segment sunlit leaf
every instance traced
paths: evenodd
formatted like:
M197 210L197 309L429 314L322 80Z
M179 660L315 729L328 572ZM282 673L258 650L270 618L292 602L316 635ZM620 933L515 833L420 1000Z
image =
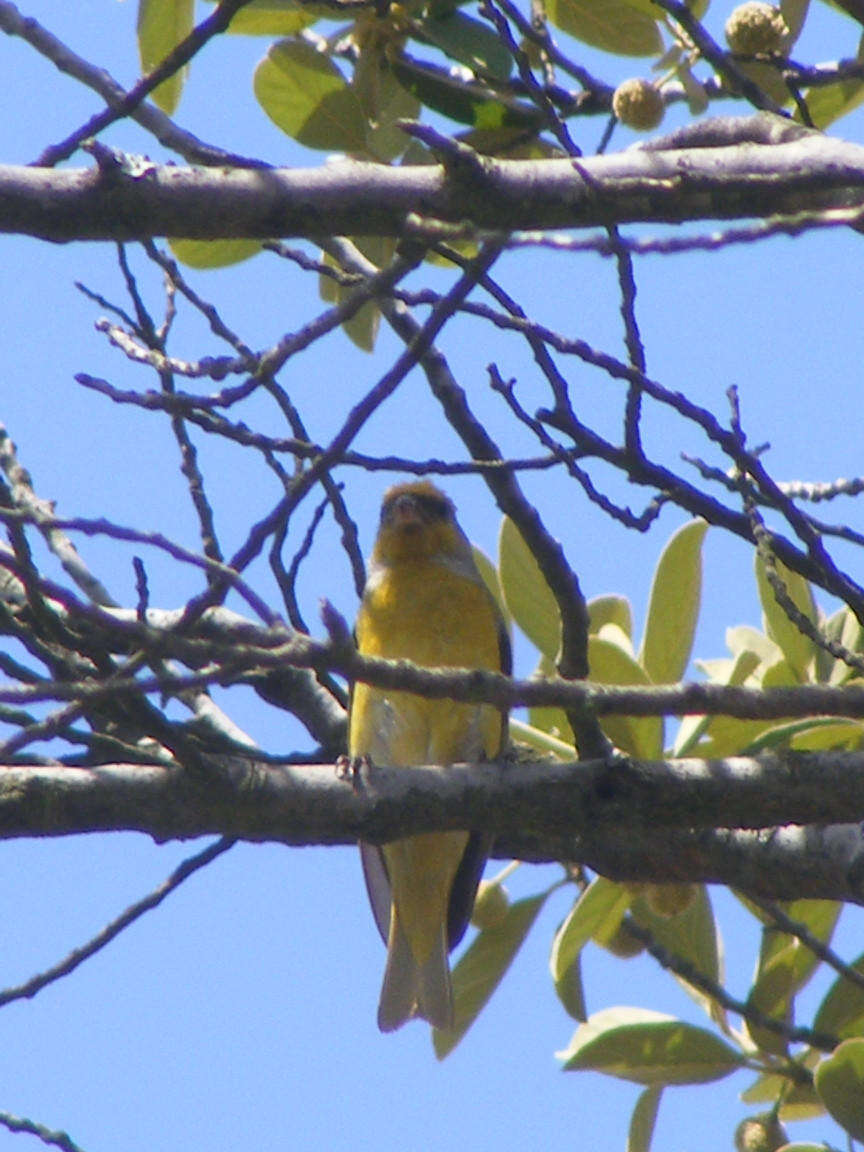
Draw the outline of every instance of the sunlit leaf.
M602 625L599 629L596 634L599 638L613 644L619 648L630 657L635 658L635 655L630 637L618 624L610 622Z
M631 902L631 895L628 887L603 877L596 877L580 895L555 935L550 960L550 972L556 985L561 981L588 941L594 939L600 941L609 940L619 927L622 919Z
M551 142L538 137L533 126L513 126L490 129L473 128L456 134L455 138L481 154L503 159L520 159L533 160L562 158L562 151L558 146ZM461 249L467 256L476 254L476 244L470 249L463 241Z
M366 148L372 158L384 162L393 160L406 151L411 138L398 126L401 119L413 120L419 116L420 104L416 97L401 84L393 73L386 53L370 46L361 53L355 65L351 88L359 100L367 125Z
M511 617L505 601L499 578L498 571L491 559L478 547L472 545L472 555L478 570L509 628Z
M626 0L546 0L545 9L551 23L574 38L601 50L624 56L648 56L661 53L663 45L655 16L639 10Z
M773 928L770 917L766 917L756 977L747 999L748 1005L764 1015L784 1023L794 1020L793 1004L795 995L809 980L820 963L818 956L797 937ZM824 900L803 900L781 905L783 911L794 921L801 924L812 937L826 945L831 939L841 908L840 903ZM783 1036L748 1020L748 1031L759 1048L774 1055L785 1056L788 1043Z
M782 76L781 68L773 64L756 60L737 60L737 68L767 95L779 105L783 106L792 103L791 94Z
M651 1146L657 1114L663 1090L661 1086L653 1086L645 1089L639 1096L631 1117L626 1148L626 1152L649 1152Z
M860 653L864 647L864 630L852 611L847 607L838 612L840 628L839 633L836 637L842 646L850 652ZM828 679L831 684L841 684L856 676L860 677L862 673L841 658L833 660ZM826 632L830 633L831 620L826 625Z
M499 566L500 580L506 604L514 620L537 648L552 662L556 659L560 645L560 615L557 603L533 555L513 522L505 516L499 534Z
M300 4L295 0L251 0L234 15L227 31L233 34L252 35L263 35L277 37L292 36L322 17L331 14L332 10L309 3Z
M750 1086L741 1093L741 1100L748 1104L772 1104L779 1099L783 1101L780 1113L780 1119L786 1121L800 1121L824 1115L825 1108L811 1084L806 1082L790 1084L787 1078L775 1073L766 1073L758 1076Z
M670 953L679 957L697 971L714 983L722 982L722 947L708 891L704 885L694 885L695 895L678 915L671 917L659 914L645 895L641 895L631 904L631 914L641 926L649 930L655 942ZM709 1014L714 1011L710 998L699 988L676 976L686 990Z
M562 1005L570 1017L579 1022L584 1022L587 1018L587 1008L582 975L581 954L577 954L555 983L555 990Z
M421 22L422 35L417 38L428 40L452 59L461 63L472 69L480 69L501 79L507 79L513 70L513 58L501 39L489 24L478 20L459 10L455 10L442 15L434 15Z
M605 716L602 720L602 727L616 746L631 755L646 759L658 758L663 750L663 722L661 717ZM601 684L611 684L619 686L636 685L647 685L649 680L641 665L619 646L598 636L589 636L589 666L591 679Z
M374 301L367 301L351 316L343 322L342 328L355 345L367 352L372 351L380 324L380 310ZM370 261L380 268L388 264L395 250L395 241L390 237L353 237L356 246ZM340 303L352 290L352 286L344 286L322 273L319 279L319 289L322 299L330 303ZM324 263L336 267L336 262L325 253L323 259Z
M859 106L864 100L864 81L855 78L808 90L804 94L805 102L813 124L817 128L823 130Z
M539 127L540 119L537 110L529 105L498 97L478 83L467 83L463 80L403 56L391 59L391 66L398 81L424 105L457 122L489 130L511 127Z
M677 78L683 87L689 111L692 116L698 116L705 112L709 104L709 98L702 84L691 69L689 59L684 59L678 63L675 70Z
M726 643L733 656L737 656L742 652L752 652L762 664L769 665L782 658L783 654L778 645L766 635L754 628L744 625L727 628L725 635Z
M812 640L804 635L777 600L774 590L768 579L764 563L760 555L756 553L755 564L758 590L767 634L778 645L799 681L807 680L807 668L814 655L815 646ZM786 594L800 613L815 626L818 620L810 585L803 577L793 572L777 558L775 564L776 574L782 582Z
M537 750L543 754L548 754L564 760L571 760L575 758L575 750L571 735L569 740L560 738L555 732L550 732L519 720L511 715L509 723L509 727L511 740L517 741Z
M240 239L217 240L179 239L171 239L169 245L176 258L182 263L201 270L225 267L241 262L252 257L261 250L261 242L252 240Z
M494 927L480 931L453 971L455 1022L452 1030L433 1030L433 1043L436 1056L441 1060L457 1046L493 993L509 967L528 933L549 893L545 893L515 902L510 907L504 921Z
M254 84L255 95L265 112L281 130L305 146L335 152L363 153L366 145L366 121L358 98L346 84L338 69L327 56L302 40L283 40L273 44L255 71Z
M819 717L812 717L786 723L768 725L764 731L753 737L742 751L752 755L768 749L794 747L803 750L821 750L839 748L858 748L863 728L854 721L845 722Z
M798 731L791 735L789 744L792 749L801 751L848 750L853 751L860 748L864 737L864 725L856 721L832 721L828 718L816 718L810 725L806 724Z
M633 627L632 622L632 612L629 600L622 596L609 594L592 598L587 604L589 619L589 632L597 634L605 624L616 624L627 636L632 638Z
M194 24L194 0L139 0L137 27L139 54L142 71L148 73L158 66L173 49L192 32ZM176 110L181 95L186 73L185 65L156 88L149 97L169 116Z
M835 1050L833 1054L819 1064L814 1073L815 1088L831 1116L856 1140L864 1140L864 1038L844 1040Z
M742 685L752 673L758 665L758 658L753 652L745 650L739 653L735 659L715 663L719 666L712 670L708 668L708 662L697 661L697 666L709 673L709 678L712 682L734 686ZM685 716L681 720L673 748L673 756L681 757L693 754L698 749L701 753L703 749L701 742L705 736L713 733L716 717L706 716Z
M855 983L846 976L841 974L832 985L819 1007L813 1021L814 1030L837 1036L843 1039L859 1036L864 1032L864 987ZM864 954L850 966L864 979Z
M808 12L810 0L780 0L780 7L784 22L789 30L790 35L786 45L787 54L802 31Z
M725 1077L743 1065L744 1057L714 1033L661 1014L642 1009L609 1009L592 1016L578 1028L568 1049L561 1054L565 1070L593 1070L645 1085L686 1084L705 1083Z
M701 598L702 570L701 549L707 526L704 520L693 520L674 533L661 554L653 578L644 634L638 660L653 683L674 683L682 678L689 661Z

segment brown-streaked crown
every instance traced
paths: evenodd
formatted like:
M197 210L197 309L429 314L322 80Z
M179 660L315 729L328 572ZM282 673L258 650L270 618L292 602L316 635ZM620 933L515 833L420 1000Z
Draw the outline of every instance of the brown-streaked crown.
M393 526L402 519L432 524L436 521L453 521L455 517L455 509L451 500L431 482L423 480L395 485L386 491L382 500L381 517L382 526Z
M392 486L383 496L380 525L372 561L390 564L402 561L444 559L473 566L470 556L470 547L457 523L454 504L441 490L425 479Z

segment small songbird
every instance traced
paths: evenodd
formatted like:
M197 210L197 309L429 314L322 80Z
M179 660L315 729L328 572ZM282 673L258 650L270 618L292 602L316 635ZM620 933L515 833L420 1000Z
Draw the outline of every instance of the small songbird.
M501 615L474 562L469 542L457 523L453 503L429 481L418 481L393 486L384 495L380 524L356 625L357 648L362 655L407 660L426 667L457 667L511 672L510 645ZM388 953L378 1013L379 1029L392 1032L415 1015L442 1029L453 1026L453 999L447 954L464 936L489 847L487 839L478 832L451 831L416 835L379 847L361 843L361 857L371 906ZM430 698L356 683L350 710L349 751L352 758L366 758L373 765L406 767L491 759L503 752L508 716L491 705Z

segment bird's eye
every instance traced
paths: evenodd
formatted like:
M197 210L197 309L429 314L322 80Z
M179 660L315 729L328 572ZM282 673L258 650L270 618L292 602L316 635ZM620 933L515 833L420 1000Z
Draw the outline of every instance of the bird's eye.
M427 520L446 520L452 518L452 506L449 501L444 498L425 494L419 494L414 497Z

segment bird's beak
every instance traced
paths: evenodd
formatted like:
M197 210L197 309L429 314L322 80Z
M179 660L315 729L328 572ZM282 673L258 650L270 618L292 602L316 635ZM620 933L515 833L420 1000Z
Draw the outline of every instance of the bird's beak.
M417 502L407 495L399 497L391 508L392 523L394 527L409 530L419 529L423 524L423 519Z

